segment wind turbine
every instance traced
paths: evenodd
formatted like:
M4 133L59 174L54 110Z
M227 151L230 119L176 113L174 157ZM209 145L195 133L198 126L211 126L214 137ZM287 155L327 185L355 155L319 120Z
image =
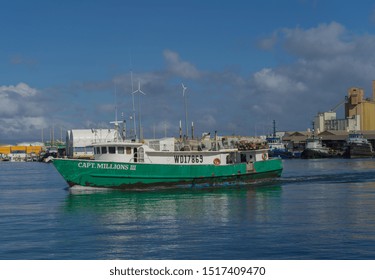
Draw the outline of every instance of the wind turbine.
M188 137L188 132L187 117L187 98L185 92L187 90L187 86L186 88L183 83L181 83L183 91L184 102L185 108L185 121L186 133L186 137Z
M140 81L139 79L138 82L138 89L132 92L133 99L133 103L134 121L134 125L135 123L135 115L134 98L134 94L139 93L145 95L147 95L141 90ZM140 95L138 95L138 116L139 134L140 138L142 138L141 131L141 121L140 104ZM135 130L135 137L136 135L137 134Z

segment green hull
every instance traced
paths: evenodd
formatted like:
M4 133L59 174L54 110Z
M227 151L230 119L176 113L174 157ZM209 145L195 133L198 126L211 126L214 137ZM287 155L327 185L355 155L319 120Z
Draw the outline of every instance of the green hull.
M140 163L124 163L61 159L54 159L53 164L70 186L78 185L83 186L111 188L123 188L127 189L150 188L157 186L198 186L202 185L213 186L225 183L230 183L251 182L258 179L277 177L281 176L282 168L282 163L280 159L273 159L264 161L254 162L254 170L250 172L246 172L246 164L238 164L217 166L213 165L189 165L167 164L163 165Z

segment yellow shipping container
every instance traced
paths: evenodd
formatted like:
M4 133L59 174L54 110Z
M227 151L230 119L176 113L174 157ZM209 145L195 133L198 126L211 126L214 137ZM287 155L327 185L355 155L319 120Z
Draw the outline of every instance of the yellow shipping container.
M41 150L42 152L42 147L40 146L27 146L26 149L27 154L33 153L38 154L40 154Z
M11 147L9 146L0 146L0 154L10 154L11 150Z
M26 154L26 146L11 146L11 150L12 152L17 151L22 151L20 152L24 151Z

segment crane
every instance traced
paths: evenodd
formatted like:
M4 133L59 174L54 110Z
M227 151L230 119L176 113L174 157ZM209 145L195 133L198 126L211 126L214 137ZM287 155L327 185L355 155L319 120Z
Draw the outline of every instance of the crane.
M331 109L330 108L330 112L336 112L336 110L346 102L347 102L347 96L345 99L341 101L335 106Z

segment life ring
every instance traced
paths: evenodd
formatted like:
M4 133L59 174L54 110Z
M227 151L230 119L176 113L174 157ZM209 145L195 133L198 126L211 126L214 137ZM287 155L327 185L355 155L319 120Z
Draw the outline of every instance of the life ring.
M214 165L220 165L221 162L219 158L215 158L213 161Z
M268 155L269 154L266 153L262 154L262 158L263 160L267 160L268 159Z

